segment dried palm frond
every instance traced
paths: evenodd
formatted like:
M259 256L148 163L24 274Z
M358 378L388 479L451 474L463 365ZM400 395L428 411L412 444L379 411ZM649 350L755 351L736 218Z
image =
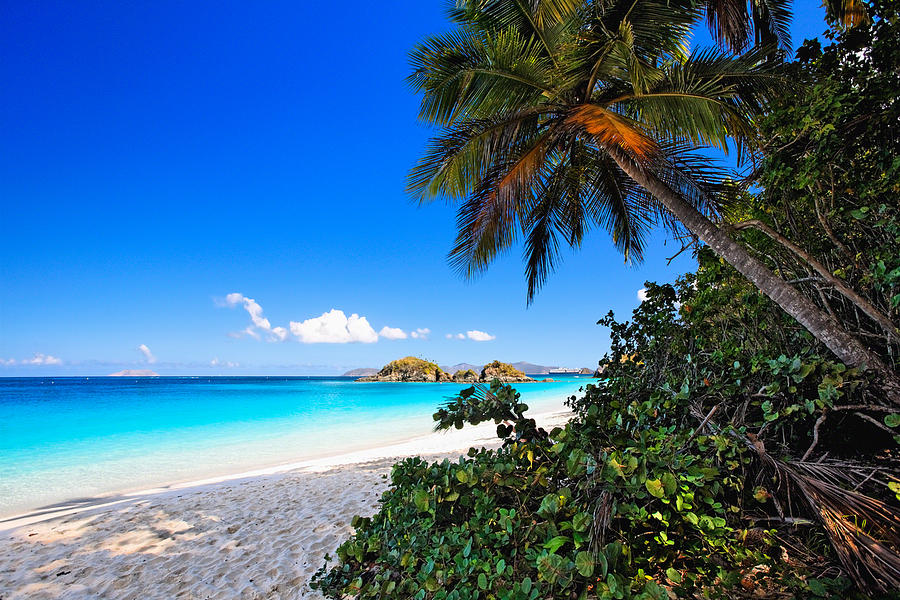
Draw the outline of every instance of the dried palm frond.
M852 473L845 465L812 463L796 461L782 462L769 455L760 441L747 439L748 446L754 450L764 466L774 471L788 489L792 488L800 491L804 501L822 524L836 553L847 572L859 588L867 592L888 592L900 588L900 511L878 499L848 488L856 481Z

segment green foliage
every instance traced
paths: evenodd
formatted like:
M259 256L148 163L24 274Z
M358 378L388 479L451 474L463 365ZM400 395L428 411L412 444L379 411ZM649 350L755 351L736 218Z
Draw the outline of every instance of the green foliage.
M495 377L510 378L527 377L525 373L517 369L510 364L494 360L483 367L482 372L486 374L491 374Z
M835 42L823 49L817 40L807 41L798 52L799 61L793 65L794 78L807 84L771 107L769 115L761 123L764 137L769 141L762 164L755 174L762 191L736 206L730 220L759 219L801 247L894 324L888 332L846 298L836 293L803 261L758 232L747 230L741 236L758 257L801 288L810 298L834 314L850 331L859 332L870 346L896 367L900 346L900 251L900 105L896 96L900 83L900 14L896 0L878 0L869 9L877 18L868 26L827 34Z
M434 414L438 429L493 420L505 445L496 451L470 450L468 457L431 464L415 457L396 464L378 514L356 521L357 534L338 549L339 565L318 573L315 584L331 597L386 598L492 598L532 600L539 597L666 598L667 589L684 596L728 597L748 589L792 592L801 597L839 597L847 589L847 579L833 581L813 576L821 571L782 561L776 515L784 503L784 485L762 468L746 434L786 460L803 453L814 421L838 405L865 402L869 383L860 373L820 357L802 327L787 328L785 316L709 253L701 253L701 268L672 286L647 285L648 297L634 313L632 322L618 322L611 316L600 321L611 330L611 351L604 361L604 379L570 400L577 415L570 423L549 433L535 427L514 389L501 383L469 388ZM842 452L842 439L822 436L821 450ZM852 417L834 416L836 429L861 427ZM713 407L719 407L703 429L697 427ZM802 537L793 544L815 543Z
M536 427L535 420L524 417L524 412L529 408L526 404L518 402L520 396L514 389L495 380L491 384L489 388L482 385L473 386L460 392L458 396L447 403L433 415L436 430L443 430L452 427L460 429L467 423L474 425L491 420L498 425L497 436L505 439L514 433L517 440L545 439L547 435L545 431Z
M600 597L652 597L661 585L689 591L738 584L747 565L772 566L769 534L763 531L759 542L745 543L754 530L746 516L765 516L771 493L748 484L753 453L730 433L765 430L766 447L796 457L807 447L812 423L837 403L863 403L868 383L860 374L819 356L804 330L790 325L782 314L713 256L703 253L700 270L671 286L648 285L648 297L626 324L604 318L612 333L611 353L604 362L604 385L588 387L583 397L572 400L579 418L548 435L534 427L513 389L495 382L489 390L472 387L434 414L440 428L494 420L507 444L497 452L471 452L469 459L430 465L413 458L396 466L381 511L338 553L344 565L319 579L328 591L348 590L359 579L362 598L394 585L399 597L413 597L424 588L428 597L466 597L462 590L481 590L507 598L592 589ZM720 414L742 413L716 431L694 431L700 419L712 406L722 406ZM823 448L839 452L841 445L822 441ZM760 390L748 399L746 390Z
M413 373L423 373L427 375L438 376L444 373L442 369L436 364L417 357L409 356L392 361L383 367L378 375L388 375L392 373L400 373L404 372Z

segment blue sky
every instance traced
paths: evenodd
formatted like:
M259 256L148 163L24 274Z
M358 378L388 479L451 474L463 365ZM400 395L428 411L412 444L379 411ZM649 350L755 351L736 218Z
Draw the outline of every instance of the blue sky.
M41 2L5 4L0 25L0 75L3 85L0 133L0 376L100 375L126 368L149 368L163 374L328 374L362 366L379 366L396 357L414 354L446 364L498 359L580 367L594 365L608 347L607 332L594 323L609 310L628 317L645 280L670 281L693 265L686 255L667 266L665 262L679 247L659 235L642 266L625 266L604 233L595 231L578 254L570 254L531 307L526 307L520 252L512 251L475 282L461 281L446 263L455 223L453 208L438 203L419 208L403 192L405 175L423 148L430 131L416 120L418 100L406 87L407 53L419 39L447 28L442 1L400 0L390 3L217 2L214 11L202 3ZM817 2L795 3L794 46L826 29Z

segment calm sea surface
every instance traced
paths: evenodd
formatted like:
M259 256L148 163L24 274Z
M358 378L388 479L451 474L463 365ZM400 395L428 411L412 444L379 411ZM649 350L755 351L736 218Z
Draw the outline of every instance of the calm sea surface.
M0 378L0 518L55 503L100 494L234 473L390 443L431 432L434 408L465 386L454 384L387 383L354 383L351 378L291 377L200 377L92 378ZM521 384L517 388L534 413L561 404L560 400L573 394L591 378L554 375L554 383Z

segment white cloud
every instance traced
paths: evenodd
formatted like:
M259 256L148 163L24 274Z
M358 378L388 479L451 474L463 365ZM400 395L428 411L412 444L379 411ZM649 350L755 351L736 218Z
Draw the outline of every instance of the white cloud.
M444 336L448 339L455 339L462 340L466 339L466 335L462 333L457 333L455 334L449 333Z
M248 335L260 340L259 330L267 333L267 340L272 342L283 341L287 339L288 333L287 329L283 327L272 327L271 322L263 316L263 308L253 299L245 296L239 293L229 293L225 299L225 305L232 308L241 304L250 316L252 325L247 327L242 333ZM232 337L241 337L242 334L228 334Z
M6 366L10 366L16 364L16 360L14 359L0 359L0 365Z
M379 332L379 336L392 340L405 339L409 336L400 328L395 328L384 326Z
M640 302L644 302L647 298L647 290L646 288L642 288L637 291L637 297Z
M157 359L152 353L148 346L145 344L141 344L136 348L144 355L146 362L151 363L155 363Z
M431 332L430 328L418 328L414 331L410 332L411 337L415 339L419 339L426 340Z
M51 355L47 355L40 353L35 353L31 359L25 359L21 361L22 364L37 365L58 365L62 364L62 360Z
M223 366L227 368L235 368L240 366L240 364L236 362L226 361L221 361L216 357L210 361L210 366L216 367L217 366Z
M470 330L466 332L467 337L471 340L481 342L494 340L496 336L490 334L482 331L476 330Z
M333 309L319 317L308 319L302 322L290 321L290 332L304 343L350 343L354 342L367 343L373 343L377 341L378 335L368 322L366 318L354 313L348 318L342 310Z
M317 317L298 322L290 320L288 328L279 326L273 327L271 322L264 316L262 306L253 299L236 292L226 295L224 299L213 299L217 305L234 308L239 306L245 309L250 317L251 323L243 331L227 333L229 337L238 338L248 336L272 342L286 341L289 337L294 336L302 343L376 343L380 336L389 340L405 339L409 335L417 339L427 339L430 329L420 328L408 334L400 328L385 326L377 334L366 318L355 313L347 317L343 311L334 309Z

